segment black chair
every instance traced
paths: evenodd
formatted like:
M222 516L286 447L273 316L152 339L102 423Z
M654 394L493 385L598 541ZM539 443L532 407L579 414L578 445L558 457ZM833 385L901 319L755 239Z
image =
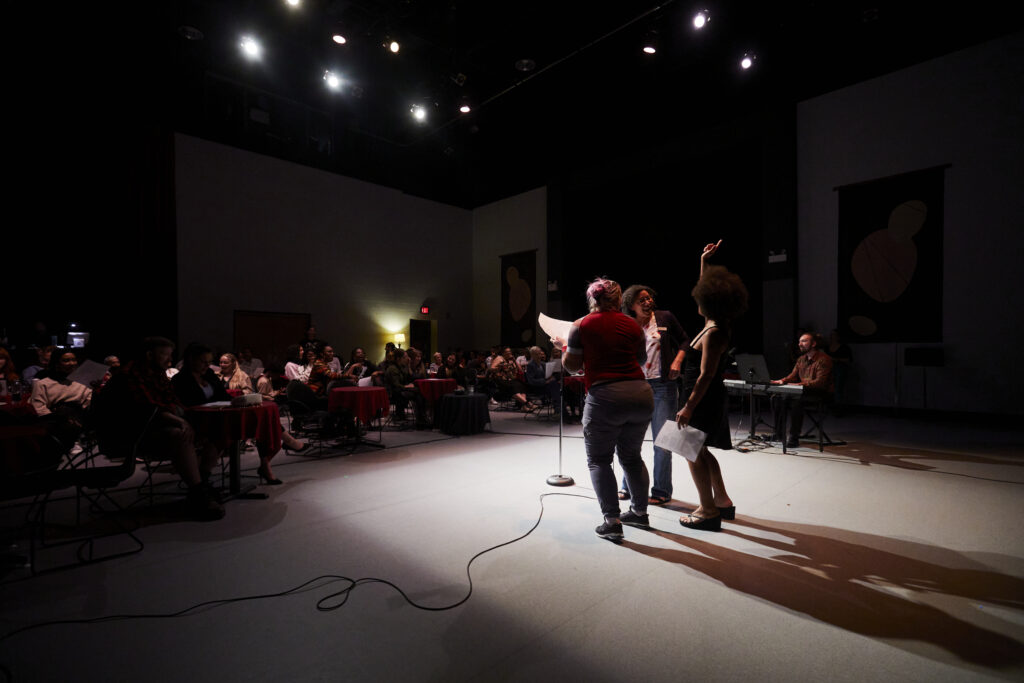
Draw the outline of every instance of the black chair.
M37 469L6 473L0 480L0 500L33 499L25 512L30 542L29 568L32 575L69 568L81 564L97 562L140 552L145 545L119 517L125 509L110 495L110 491L133 476L139 447L152 420L152 415L137 440L124 451L100 441L100 450L113 464L98 465L99 455L62 464L63 447L53 436L41 435L32 440L23 439L15 445L16 458L22 462L47 462L47 466ZM74 488L75 492L75 529L82 531L81 498L87 499L89 512L103 517L111 526L95 528L58 541L48 540L46 514L53 492ZM63 546L77 543L76 560L39 570L36 550ZM128 548L100 555L96 554L96 542L105 538L124 535L131 540Z
M824 445L835 446L847 445L845 441L837 441L830 438L824 428L824 424L833 402L831 395L808 397L803 399L804 415L812 422L812 427L799 436L800 440L817 440L819 452L823 452Z
M297 380L292 380L286 387L287 406L290 418L290 431L317 445L317 453L321 452L324 443L339 436L338 425L338 419L326 410L326 400L320 398L305 384Z

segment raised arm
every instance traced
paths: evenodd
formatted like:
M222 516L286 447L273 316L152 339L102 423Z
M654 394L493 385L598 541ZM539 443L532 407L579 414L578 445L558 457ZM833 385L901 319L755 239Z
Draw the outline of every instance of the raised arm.
M722 241L721 239L716 243L710 243L705 246L701 256L701 269L700 274L703 275L705 265L708 261L717 251L721 245Z

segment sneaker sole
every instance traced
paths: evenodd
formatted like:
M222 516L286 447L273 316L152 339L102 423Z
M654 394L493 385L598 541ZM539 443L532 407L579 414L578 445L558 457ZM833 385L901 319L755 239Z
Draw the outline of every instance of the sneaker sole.
M622 520L622 524L637 528L649 529L650 527L649 522L635 521L630 521Z

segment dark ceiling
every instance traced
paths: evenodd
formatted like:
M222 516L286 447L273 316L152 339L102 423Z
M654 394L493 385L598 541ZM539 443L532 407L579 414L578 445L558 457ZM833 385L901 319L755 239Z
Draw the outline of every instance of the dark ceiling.
M733 117L772 108L792 109L794 102L1021 29L1015 2L973 2L968 13L949 3L805 0L751 2L533 1L302 0L298 8L288 8L282 0L180 0L149 5L161 85L161 116L176 130L398 188L415 195L470 207L543 184L571 170L628 150L641 151ZM265 49L259 62L244 61L237 44L245 32L261 39ZM703 31L692 30L689 21L696 7L708 7L713 19ZM347 79L341 92L329 92L321 76L330 68ZM649 31L656 31L659 43L656 55L643 55L640 44ZM427 106L429 120L418 125L408 113L413 102ZM736 62L746 50L758 55L754 68L742 73ZM385 35L402 42L398 55L383 49ZM517 71L516 62L526 58L536 63L533 71ZM465 97L475 109L462 115L456 108ZM348 38L342 47L330 41L335 30Z

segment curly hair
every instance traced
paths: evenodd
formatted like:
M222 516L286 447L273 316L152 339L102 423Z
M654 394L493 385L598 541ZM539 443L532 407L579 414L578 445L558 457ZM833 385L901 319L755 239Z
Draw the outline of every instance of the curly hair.
M734 320L748 309L748 292L740 277L721 266L707 265L691 293L705 316L725 325Z
M648 286L639 284L634 284L626 289L622 295L622 301L621 308L622 312L632 317L637 317L632 308L636 299L642 291L646 291L652 299L656 298L657 292L652 288Z
M618 308L621 300L621 290L620 285L616 282L607 278L599 277L592 281L586 291L589 309L591 312L615 310Z

